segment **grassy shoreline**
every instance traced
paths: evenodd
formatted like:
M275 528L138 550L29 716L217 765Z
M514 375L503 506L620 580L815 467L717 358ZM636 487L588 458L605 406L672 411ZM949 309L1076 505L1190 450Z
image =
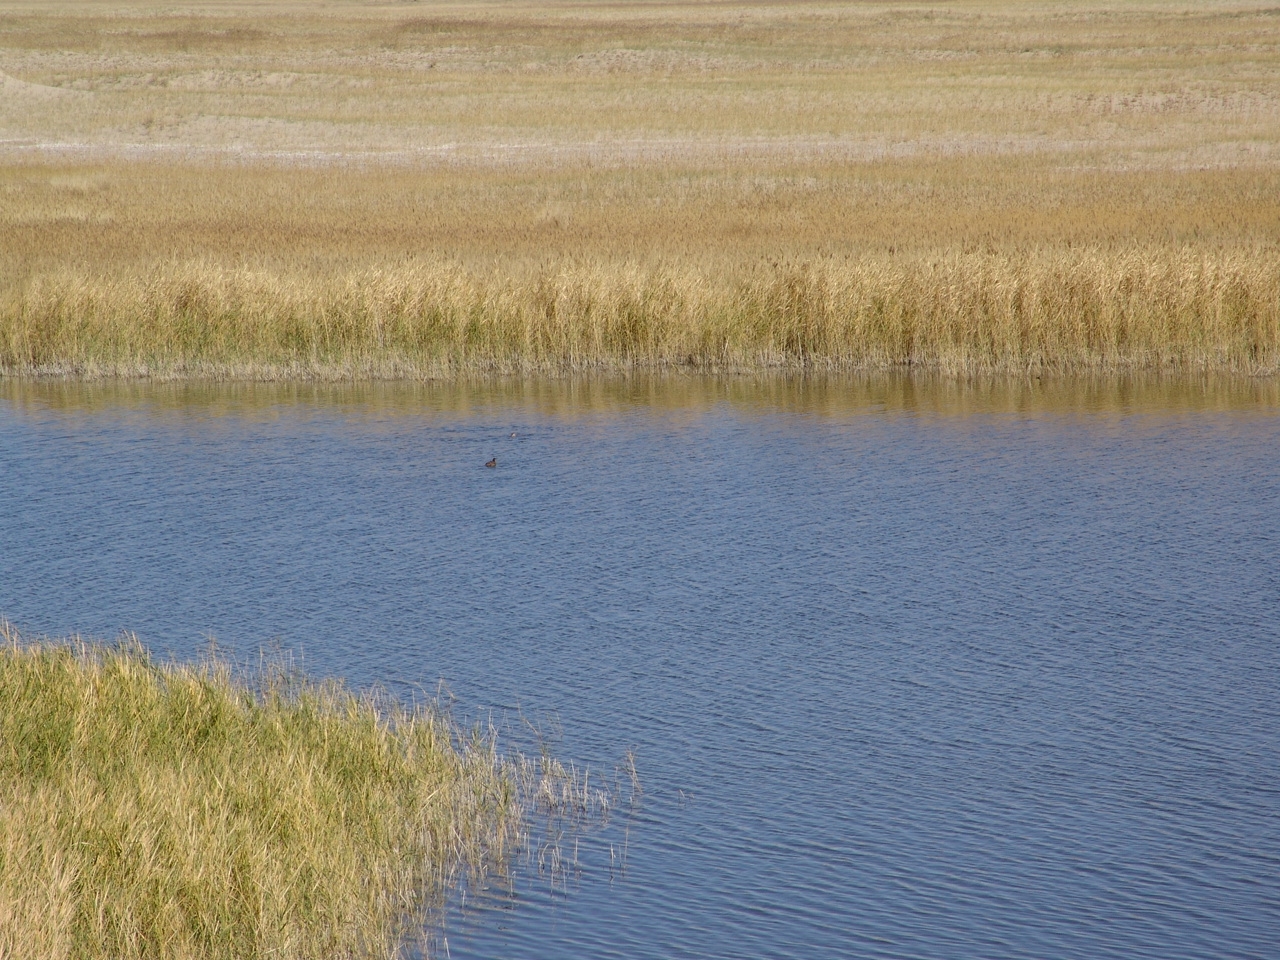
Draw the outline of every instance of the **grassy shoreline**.
M0 0L0 376L304 379L410 379L642 370L738 371L919 368L953 374L1178 370L1273 375L1280 364L1280 31L1265 4L1234 0L1179 4L1097 0L735 4L461 3L267 2L246 7L144 0L71 3Z
M1280 252L1218 256L1156 248L1123 251L1049 250L1015 256L978 252L934 258L892 258L766 264L712 278L690 268L604 264L556 264L518 276L485 276L454 264L415 263L320 279L257 270L183 266L136 276L55 276L32 283L0 313L0 373L33 375L343 379L425 379L466 375L688 368L699 371L922 368L954 373L1167 370L1273 374L1280 359Z
M414 711L277 672L246 682L217 660L192 666L155 664L135 640L114 645L24 641L6 624L0 626L0 954L8 958L149 957L181 958L394 956L430 910L438 910L457 871L501 869L521 842L525 818L534 805L563 807L581 801L577 779L552 760L536 765L499 758L491 738L461 736L442 715L425 708Z

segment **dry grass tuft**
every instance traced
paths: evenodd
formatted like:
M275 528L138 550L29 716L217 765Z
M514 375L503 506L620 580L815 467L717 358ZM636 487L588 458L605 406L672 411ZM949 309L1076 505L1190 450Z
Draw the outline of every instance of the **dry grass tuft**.
M562 767L499 759L490 737L461 738L443 717L427 709L410 712L327 684L317 685L279 673L266 675L257 689L235 678L224 663L159 666L132 640L113 647L73 642L25 643L7 624L0 628L0 951L5 958L195 958L392 956L442 898L457 869L499 869L521 840L525 816L552 795L580 808L591 797Z

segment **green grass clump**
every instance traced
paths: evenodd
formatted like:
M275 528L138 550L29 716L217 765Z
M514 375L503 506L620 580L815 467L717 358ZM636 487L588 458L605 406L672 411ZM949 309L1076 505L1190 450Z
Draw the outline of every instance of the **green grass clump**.
M29 643L0 623L0 958L328 958L395 955L460 869L499 866L520 841L529 771L499 757L491 738L460 738L445 717L428 708L411 711L330 685L267 673L251 685L214 658L200 665L157 665L135 640L111 646L71 642Z

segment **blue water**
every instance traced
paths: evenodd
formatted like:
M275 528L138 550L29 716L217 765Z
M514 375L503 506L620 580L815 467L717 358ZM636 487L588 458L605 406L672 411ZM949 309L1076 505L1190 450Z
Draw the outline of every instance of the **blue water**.
M246 655L264 645L294 650L310 673L410 693L446 684L465 717L495 717L518 737L525 717L542 726L554 753L607 773L633 748L645 793L580 842L577 868L557 883L519 863L513 887L454 903L436 944L449 957L1062 957L1270 957L1280 951L1280 419L1274 384L960 383L898 379L850 381L665 381L341 388L0 385L0 613L29 634L111 636L130 629L154 649L190 657L212 637Z

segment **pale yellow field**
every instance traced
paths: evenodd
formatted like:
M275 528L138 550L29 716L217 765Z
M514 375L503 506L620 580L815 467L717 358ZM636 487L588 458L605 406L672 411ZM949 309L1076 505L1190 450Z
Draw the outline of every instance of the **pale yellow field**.
M708 368L921 365L945 370L1151 367L1275 371L1280 342L1280 17L1261 3L596 4L0 3L0 365L8 372L294 377L431 376L473 372L686 365Z

